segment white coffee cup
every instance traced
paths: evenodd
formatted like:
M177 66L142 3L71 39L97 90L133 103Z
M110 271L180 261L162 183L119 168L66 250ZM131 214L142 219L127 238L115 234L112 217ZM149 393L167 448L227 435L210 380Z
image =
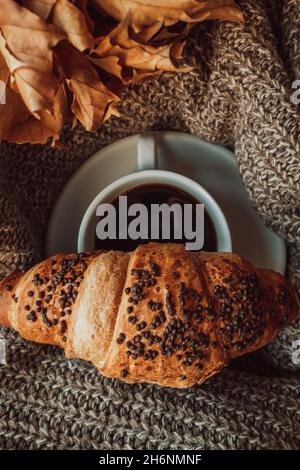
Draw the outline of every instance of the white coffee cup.
M137 167L138 171L120 178L109 185L100 192L94 199L86 211L81 223L78 236L78 252L91 251L95 249L96 212L97 208L100 204L110 202L114 200L120 195L137 186L157 184L171 186L185 192L193 197L200 204L204 204L205 209L212 222L215 230L217 241L217 251L222 252L232 252L232 245L230 231L225 217L220 207L211 195L200 185L191 179L177 173L163 170L156 169L157 165L157 156L155 138L155 134L141 134L138 140L137 157Z

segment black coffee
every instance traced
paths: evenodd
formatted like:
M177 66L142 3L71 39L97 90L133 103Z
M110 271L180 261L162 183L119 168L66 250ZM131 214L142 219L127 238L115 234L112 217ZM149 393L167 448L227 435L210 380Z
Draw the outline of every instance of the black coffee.
M162 231L162 225L164 222L161 218L159 226L159 239L151 240L151 204L161 204L165 203L170 206L174 204L179 204L184 214L184 205L188 204L192 205L192 229L195 230L196 226L196 204L200 203L187 193L174 187L160 184L151 184L147 185L141 185L133 188L128 191L121 194L121 196L127 196L127 205L128 209L132 204L143 204L147 209L148 216L149 238L141 238L137 240L132 240L131 238L123 239L110 239L100 240L96 234L95 241L95 249L131 251L141 244L149 243L150 241L180 243L184 244L193 240L185 238L184 221L184 217L182 217L182 225L181 229L182 235L181 239L174 238L174 217L172 212L170 218L170 239L163 238ZM212 222L206 210L204 216L204 245L202 250L212 252L217 250L217 242L216 233ZM110 202L114 206L116 213L116 232L118 238L119 228L119 197ZM130 223L135 217L131 216L127 216L127 222ZM97 217L97 224L103 217Z

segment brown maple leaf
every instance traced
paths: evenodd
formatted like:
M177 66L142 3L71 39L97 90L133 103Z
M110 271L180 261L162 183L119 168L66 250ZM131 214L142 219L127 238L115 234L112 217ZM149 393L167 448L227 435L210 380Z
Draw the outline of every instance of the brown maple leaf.
M49 17L52 10L57 0L22 0L18 3L25 7L45 20Z
M87 57L79 52L66 41L59 43L56 49L57 54L65 74L67 84L70 90L73 94L73 100L71 108L76 117L87 130L96 130L100 123L105 120L113 114L118 115L115 105L119 101L119 97L112 92L101 82L95 69Z
M120 22L125 19L129 12L131 18L130 25L136 33L144 32L148 39L153 36L164 26L171 26L178 22L195 23L210 19L218 19L230 21L243 21L243 16L241 10L233 0L208 0L204 1L200 0L92 0L93 4Z
M22 5L26 6L31 11L45 20L50 18L52 23L65 33L70 43L79 50L82 51L93 48L93 37L88 25L86 9L87 7L87 1L78 3L79 8L69 0L23 0Z
M144 76L152 72L170 71L172 72L179 70L175 62L182 58L182 51L184 43L179 43L157 47L138 43L137 41L129 37L128 27L130 20L130 14L122 21L107 35L96 39L96 46L92 53L91 61L107 72L119 78L124 82L128 83L137 79L140 79L140 75ZM129 77L124 74L128 68L132 69L134 73Z
M64 38L64 34L59 31L55 26L46 23L36 15L11 0L0 0L0 51L6 63L10 73L12 87L19 92L28 110L39 119L41 111L47 111L51 114L53 111L54 102L57 91L60 85L60 81L53 72L53 48Z
M116 107L119 98L116 94L127 84L164 71L172 72L191 69L182 65L181 60L187 34L196 23L209 19L243 21L242 13L233 0L23 0L0 0L0 104L1 108L0 123L0 138L19 143L27 142L44 143L50 138L56 143L65 123L79 121L88 130L96 130L100 123L113 114L118 115ZM2 103L3 85L5 89L6 102Z
M5 85L5 103L1 104L0 123L0 140L6 140L20 144L29 142L42 144L47 142L51 138L54 144L58 140L63 127L67 119L68 112L68 108L66 96L63 85L61 85L58 90L54 100L53 113L42 112L42 116L39 120L29 112L24 103L20 94L12 89L9 84L9 70L2 55L0 53L0 79Z

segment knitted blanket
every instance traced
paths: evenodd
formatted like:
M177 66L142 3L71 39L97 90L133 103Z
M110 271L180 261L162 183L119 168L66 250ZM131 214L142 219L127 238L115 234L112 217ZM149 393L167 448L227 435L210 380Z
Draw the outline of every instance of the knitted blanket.
M270 227L287 240L289 251L288 275L294 283L300 283L300 106L291 102L293 80L300 79L300 0L244 0L239 2L246 16L246 25L215 22L202 23L193 32L187 47L187 60L197 67L187 74L165 74L131 87L125 94L120 108L121 118L111 118L94 134L85 132L80 128L64 130L63 140L70 149L60 150L44 146L0 144L0 271L3 276L17 267L26 268L41 259L47 220L57 196L75 170L99 149L115 140L144 130L173 129L187 131L204 139L233 147L242 177L252 201L260 215ZM186 390L173 390L150 385L127 385L115 380L104 378L90 365L78 360L66 360L62 351L57 348L28 343L12 331L2 328L1 333L7 340L7 366L0 366L0 448L5 449L291 449L300 448L300 365L292 364L293 341L300 339L300 321L285 330L273 345L238 361L203 385Z

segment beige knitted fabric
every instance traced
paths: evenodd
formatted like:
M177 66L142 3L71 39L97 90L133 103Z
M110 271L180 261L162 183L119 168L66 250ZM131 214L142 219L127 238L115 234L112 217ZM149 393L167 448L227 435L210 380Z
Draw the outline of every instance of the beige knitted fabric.
M292 81L300 77L300 0L245 0L239 2L245 12L247 21L245 26L226 23L210 22L198 26L189 42L188 59L197 66L192 73L174 75L166 74L129 89L120 108L123 117L109 120L95 135L79 129L66 129L63 138L71 149L64 151L51 149L45 146L18 145L0 144L0 268L2 276L18 266L26 267L41 259L44 235L48 216L58 194L74 171L98 149L115 140L145 129L178 129L190 132L210 141L234 146L241 174L254 204L265 221L289 242L289 275L293 282L300 282L300 107L291 103ZM19 449L259 449L295 449L300 447L300 367L292 364L292 342L300 337L300 322L287 329L272 346L241 360L204 384L186 391L166 389L148 385L126 385L118 381L103 378L90 365L83 362L66 360L62 352L56 348L27 343L14 332L2 328L2 333L7 339L8 367L0 367L0 447Z

